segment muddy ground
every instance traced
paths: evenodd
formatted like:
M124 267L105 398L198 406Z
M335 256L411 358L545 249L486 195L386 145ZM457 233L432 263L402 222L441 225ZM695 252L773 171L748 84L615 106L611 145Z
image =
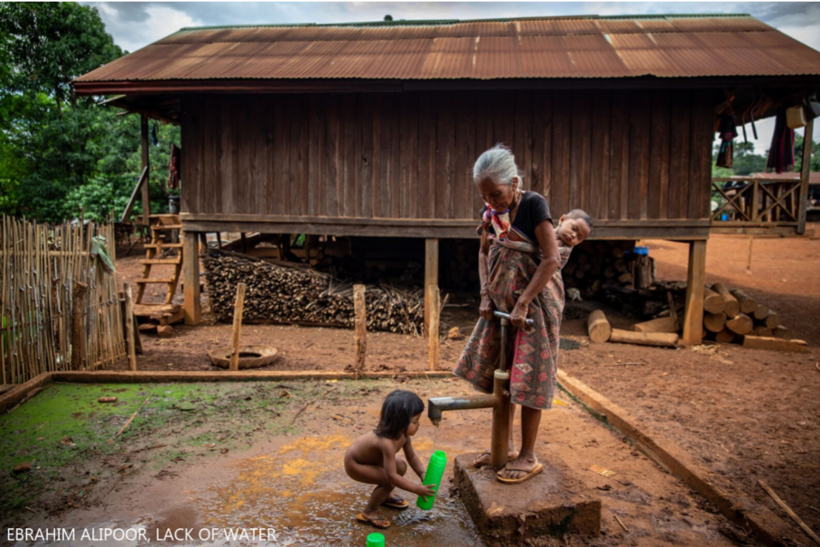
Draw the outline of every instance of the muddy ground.
M0 433L6 441L0 455L3 468L24 459L34 466L29 472L0 479L0 512L4 529L25 525L30 528L73 528L77 535L74 545L112 545L126 547L134 543L79 541L81 531L108 527L143 530L148 538L166 537L168 529L187 528L195 533L208 528L275 528L278 545L361 545L373 529L354 522L355 514L362 509L370 487L350 481L343 471L343 453L351 441L376 425L381 401L393 388L411 389L423 397L472 393L459 379L432 380L335 382L321 381L128 385L53 384L12 413L0 417ZM549 473L549 462L563 460L577 479L603 501L602 535L597 539L570 538L566 543L541 540L531 545L651 546L664 545L728 545L744 535L685 485L634 450L628 442L595 420L562 392L557 394L554 409L542 423L537 450ZM382 510L394 525L385 532L389 546L482 546L452 484L452 460L460 454L481 451L489 446L489 410L446 413L439 429L425 418L413 444L425 463L435 449L445 450L450 460L440 496L432 512ZM108 442L136 409L140 413L120 437ZM594 463L617 473L608 479L587 469ZM224 541L182 541L176 545L224 545ZM106 405L97 402L98 396L118 396L118 403ZM630 529L623 532L615 515Z
M820 441L817 424L820 417L820 283L820 240L814 236L796 239L758 238L751 242L751 270L749 266L750 239L713 235L707 246L707 282L720 281L738 287L780 313L785 324L810 345L807 355L748 350L731 345L708 348L667 350L614 344L588 345L583 320L569 321L563 325L561 367L678 442L714 473L712 478L726 490L753 498L787 519L756 483L764 478L815 531L820 533ZM273 344L282 354L271 370L341 370L353 360L352 332L347 330L247 324L243 330L243 344ZM213 323L206 311L205 324L195 328L175 327L175 337L161 341L153 335L142 336L145 354L138 359L141 370L211 370L206 351L230 344L230 325ZM367 367L373 370L419 370L427 368L425 339L384 333L369 333ZM665 241L645 241L656 261L659 279L686 280L687 246ZM469 333L472 314L466 308L447 308L443 319ZM442 369L451 369L463 347L464 340L449 340L442 344ZM138 255L117 261L122 282L139 277ZM614 326L628 327L631 322L610 312ZM163 294L157 287L153 299ZM207 292L202 299L207 311Z

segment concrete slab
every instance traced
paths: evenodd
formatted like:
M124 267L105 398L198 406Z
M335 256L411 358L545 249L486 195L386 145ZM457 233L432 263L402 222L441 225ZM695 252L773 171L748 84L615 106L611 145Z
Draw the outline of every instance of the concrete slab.
M542 461L545 468L541 474L518 485L504 484L496 480L495 470L489 467L477 469L471 464L480 453L459 455L455 460L455 480L466 508L488 546L495 547L510 545L521 545L524 538L543 536L561 537L567 534L598 536L601 529L601 502L594 491L585 486L582 481L575 477L562 460Z

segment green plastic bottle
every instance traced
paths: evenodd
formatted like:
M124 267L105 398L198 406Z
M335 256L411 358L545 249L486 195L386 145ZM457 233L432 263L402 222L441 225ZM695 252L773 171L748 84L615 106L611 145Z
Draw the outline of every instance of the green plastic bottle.
M438 450L431 456L423 481L423 485L434 485L433 490L437 493L433 496L428 496L426 502L420 495L417 500L417 506L422 509L429 510L433 507L437 494L446 466L447 457L445 452Z
M367 536L366 547L385 547L385 540L384 536L380 533L372 533Z

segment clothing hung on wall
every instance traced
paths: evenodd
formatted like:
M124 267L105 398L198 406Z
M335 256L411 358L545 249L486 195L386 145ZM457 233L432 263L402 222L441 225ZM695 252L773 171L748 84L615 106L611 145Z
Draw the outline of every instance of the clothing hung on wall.
M775 125L766 168L766 172L770 172L781 173L787 171L792 171L794 166L794 130L788 128L786 121L786 108L781 108L776 115Z

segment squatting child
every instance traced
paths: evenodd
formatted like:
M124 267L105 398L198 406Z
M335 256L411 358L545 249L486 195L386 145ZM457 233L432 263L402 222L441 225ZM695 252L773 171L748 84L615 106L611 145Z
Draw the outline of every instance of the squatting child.
M378 512L380 505L396 509L405 509L409 506L408 502L397 496L390 496L395 486L423 497L434 495L433 485L416 484L404 478L409 464L422 481L425 470L412 445L411 438L419 430L419 422L425 405L415 393L396 389L386 397L382 406L379 423L375 429L358 438L348 449L344 459L345 471L353 479L359 482L378 485L373 491L364 510L356 516L358 521L381 529L388 528L391 524L389 519L381 518ZM395 457L398 450L403 450L407 461Z

